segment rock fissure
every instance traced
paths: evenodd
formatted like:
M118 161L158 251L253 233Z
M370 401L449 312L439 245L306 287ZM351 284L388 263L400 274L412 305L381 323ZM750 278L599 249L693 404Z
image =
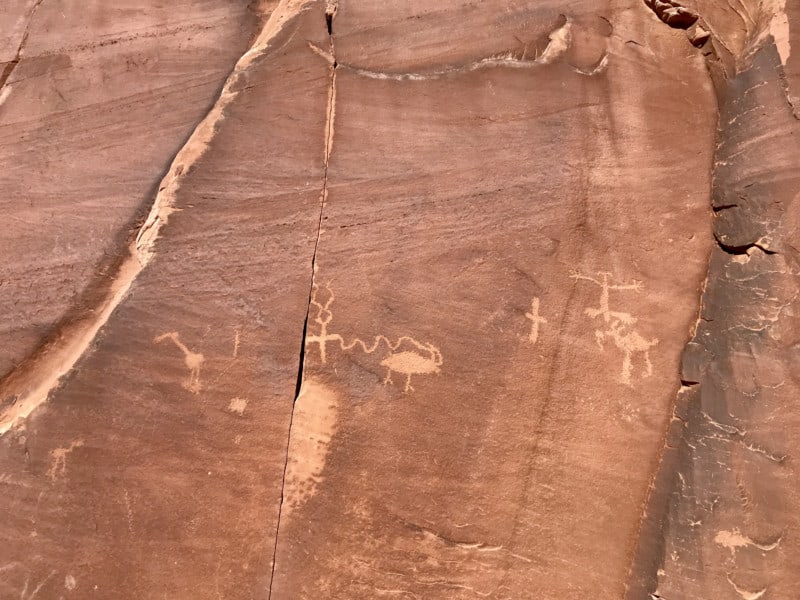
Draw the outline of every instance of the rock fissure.
M22 57L22 53L26 44L30 31L30 27L37 10L44 0L36 0L29 14L18 46L14 58L7 63L0 74L0 106L4 102L7 96L6 84L11 75L18 65Z
M726 244L715 238L717 244L721 250L730 255L751 255L754 251L759 250L765 254L770 255L778 254L777 252L769 249L757 242L748 243L748 244L734 246Z
M323 150L323 178L320 196L316 237L312 254L309 292L306 313L303 325L299 355L297 378L287 434L279 504L268 593L268 600L272 597L280 536L281 522L286 496L287 474L290 458L295 411L298 399L303 390L306 361L306 344L314 291L316 284L317 256L322 233L325 207L328 195L328 177L329 161L333 145L334 124L336 107L336 72L338 65L335 55L333 24L337 9L337 0L329 1L326 6L325 19L329 40L329 49L328 53L310 43L311 50L326 59L330 66L330 80L326 110Z
M714 460L716 450L707 446L705 440L736 443L746 450L757 454L780 466L790 457L753 442L746 429L722 423L712 417L709 410L737 419L746 419L747 412L740 414L734 407L719 403L727 401L714 388L720 375L709 365L724 363L732 342L726 339L727 329L713 326L714 320L706 315L699 318L684 350L682 363L688 361L690 374L681 376L683 386L676 398L653 478L647 492L640 526L635 537L635 549L626 581L626 598L632 600L645 596L661 598L670 549L681 542L668 532L676 524L674 513L685 505L675 506L686 493L677 494L678 479L684 487L683 465L705 460ZM701 16L675 2L643 1L669 27L687 30L688 40L697 47L709 46L702 53L718 98L717 125L711 196L723 198L728 190L739 183L733 176L732 159L745 160L727 148L731 138L743 145L763 142L758 133L743 137L746 130L739 119L756 109L743 107L743 98L756 89L774 83L775 73L764 69L776 68L778 81L783 77L779 63L771 63L770 52L776 41L769 36L752 35L739 56L734 54ZM753 207L730 202L714 205L712 200L711 215L715 222L714 239L717 248L712 250L707 270L706 283L700 295L700 314L722 309L723 318L748 308L743 292L758 296L758 288L735 291L743 300L722 307L717 304L727 291L727 276L719 270L731 264L746 264L757 250L768 256L778 253L762 244L763 237L748 243L732 245L720 241L736 231L735 227L753 227L766 218ZM737 221L733 223L721 220L735 207ZM721 433L708 433L709 426ZM759 112L764 108L753 99ZM767 77L759 83L755 77ZM716 464L726 466L717 457ZM751 597L761 597L763 590ZM765 273L756 266L756 273Z

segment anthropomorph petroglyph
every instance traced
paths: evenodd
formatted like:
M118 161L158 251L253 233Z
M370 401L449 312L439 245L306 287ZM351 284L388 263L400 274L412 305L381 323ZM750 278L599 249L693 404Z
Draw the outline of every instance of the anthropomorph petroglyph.
M585 309L585 314L593 319L600 319L605 328L595 330L596 342L601 349L605 349L605 340L610 339L622 354L622 363L620 381L626 385L632 386L634 356L641 353L643 362L643 376L652 376L652 365L648 350L659 342L658 338L648 339L643 337L634 327L638 320L629 313L610 309L610 291L641 291L642 287L641 282L635 280L629 284L611 284L611 273L603 272L598 273L599 279L576 273L570 274L573 279L589 281L601 288L599 303L598 307Z
M59 476L63 477L66 472L66 463L67 455L71 453L75 448L82 447L85 442L82 440L75 440L68 447L55 449L50 451L51 461L51 465L46 475L54 482Z
M203 354L190 351L180 340L178 332L170 332L158 336L154 338L154 343L160 343L167 339L171 340L174 344L184 355L184 361L189 371L189 376L182 385L188 390L196 394L201 390L200 377L200 371L204 358Z
M609 303L610 290L627 290L640 291L642 288L641 282L634 280L631 284L619 285L613 285L608 282L612 273L604 272L597 273L601 278L600 280L576 273L571 274L571 277L575 279L586 280L598 285L601 289L599 304L598 308L587 308L584 313L593 318L598 317L602 317L605 323L610 323L613 318L625 323L633 324L635 320L629 313L614 311L610 310Z
M322 364L326 363L327 357L327 342L337 341L340 345L344 344L343 338L337 334L327 334L327 328L333 317L330 307L335 299L335 297L328 284L326 288L329 294L327 301L323 304L317 300L317 295L319 290L318 286L314 283L310 303L317 311L314 321L319 327L320 331L318 335L307 335L305 342L306 346L315 343L319 345L320 356Z
M327 363L327 343L336 343L343 352L358 347L366 354L373 354L382 343L387 347L388 352L379 364L388 370L383 384L393 384L391 373L396 373L407 376L403 392L413 391L411 384L411 376L439 373L443 360L440 350L432 344L420 342L409 336L401 336L394 343L384 335L377 335L371 345L356 337L347 344L341 334L328 333L328 327L333 318L331 307L335 298L330 286L326 284L327 300L323 303L318 299L319 287L314 284L310 305L316 309L314 320L319 329L319 333L306 335L306 345L315 344L319 346L321 363Z
M525 314L526 318L531 321L531 330L529 336L529 340L532 344L536 344L539 334L540 325L547 323L547 319L540 316L539 312L540 300L538 297L533 297L531 305L531 312Z

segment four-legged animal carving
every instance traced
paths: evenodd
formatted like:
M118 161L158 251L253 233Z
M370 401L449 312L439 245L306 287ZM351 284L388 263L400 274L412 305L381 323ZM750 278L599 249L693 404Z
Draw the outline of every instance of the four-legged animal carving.
M622 351L623 355L621 378L622 383L630 386L633 364L632 358L635 354L642 353L645 367L645 376L652 376L652 365L649 355L649 349L657 344L659 340L655 338L651 340L646 339L626 324L619 320L613 320L607 330L599 330L595 332L596 340L602 350L605 338L610 337L618 349Z

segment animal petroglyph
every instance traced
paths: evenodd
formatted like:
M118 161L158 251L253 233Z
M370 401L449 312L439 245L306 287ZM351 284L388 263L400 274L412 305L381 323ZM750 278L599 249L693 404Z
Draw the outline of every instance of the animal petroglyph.
M774 541L769 543L759 543L747 536L742 534L738 528L731 531L723 530L719 531L715 537L714 542L730 550L731 554L735 555L740 548L754 547L764 552L768 552L777 548L780 544L782 540L780 536Z
M196 394L201 390L200 377L200 371L204 358L203 354L193 352L186 347L180 340L178 332L170 332L158 336L154 338L154 343L160 343L167 339L171 340L174 344L184 355L184 361L190 372L189 376L186 381L182 384L184 388Z
M411 375L418 375L439 373L443 361L441 352L431 344L422 344L411 338L402 337L395 346L390 346L391 352L380 362L381 366L387 367L387 374L384 380L384 384L392 384L391 373L398 373L406 376L404 392L414 391L411 385ZM415 350L404 350L400 352L395 351L406 341L413 346Z
M583 312L592 319L600 319L605 327L595 330L595 338L598 346L604 350L606 339L612 340L615 346L622 354L622 362L620 380L625 385L632 386L634 356L641 354L644 368L643 375L647 377L652 375L653 369L648 350L660 342L657 338L647 339L634 329L637 319L629 313L620 311L612 310L610 304L610 291L632 291L639 292L642 288L641 282L635 280L629 284L611 284L611 273L605 272L599 272L599 279L576 273L570 274L573 279L589 281L601 288L599 303L596 308L588 308Z
M67 448L57 448L50 451L51 461L51 465L46 475L54 482L59 476L63 477L66 472L66 461L67 455L71 453L75 448L82 447L85 442L82 440L75 440Z
M647 340L634 330L629 329L626 324L616 320L609 325L608 330L599 330L595 332L597 342L600 348L604 349L604 341L608 336L613 340L615 345L623 354L623 359L621 377L623 383L630 385L633 365L633 354L642 353L645 367L645 376L652 376L652 364L649 357L649 349L658 343L658 339Z
M439 349L431 343L423 343L409 336L402 336L393 342L384 335L376 335L371 345L364 341L356 337L347 344L340 334L332 334L328 332L328 327L333 318L331 307L336 298L329 285L325 286L328 296L327 300L323 303L318 300L319 287L315 283L310 305L315 307L317 313L314 319L319 328L319 333L306 336L306 345L315 344L319 346L321 363L327 363L327 343L336 343L343 352L359 347L364 354L373 354L383 343L387 348L387 353L379 364L388 370L383 384L393 384L392 374L397 373L406 376L404 392L414 391L411 385L411 376L416 375L438 374L443 363L443 358Z
M538 297L533 297L531 305L531 310L529 313L525 313L526 318L531 321L531 330L529 336L529 340L532 344L536 344L539 335L540 325L547 323L547 319L540 316L539 312L540 300Z

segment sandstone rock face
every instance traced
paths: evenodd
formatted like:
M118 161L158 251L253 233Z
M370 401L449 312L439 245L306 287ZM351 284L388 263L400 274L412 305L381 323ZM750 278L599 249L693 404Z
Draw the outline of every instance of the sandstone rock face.
M0 325L0 598L417 599L789 599L800 582L796 410L800 382L799 259L800 233L799 6L782 0L716 2L613 0L608 2L303 0L202 2L11 0L0 18L0 145L6 226L1 230Z

